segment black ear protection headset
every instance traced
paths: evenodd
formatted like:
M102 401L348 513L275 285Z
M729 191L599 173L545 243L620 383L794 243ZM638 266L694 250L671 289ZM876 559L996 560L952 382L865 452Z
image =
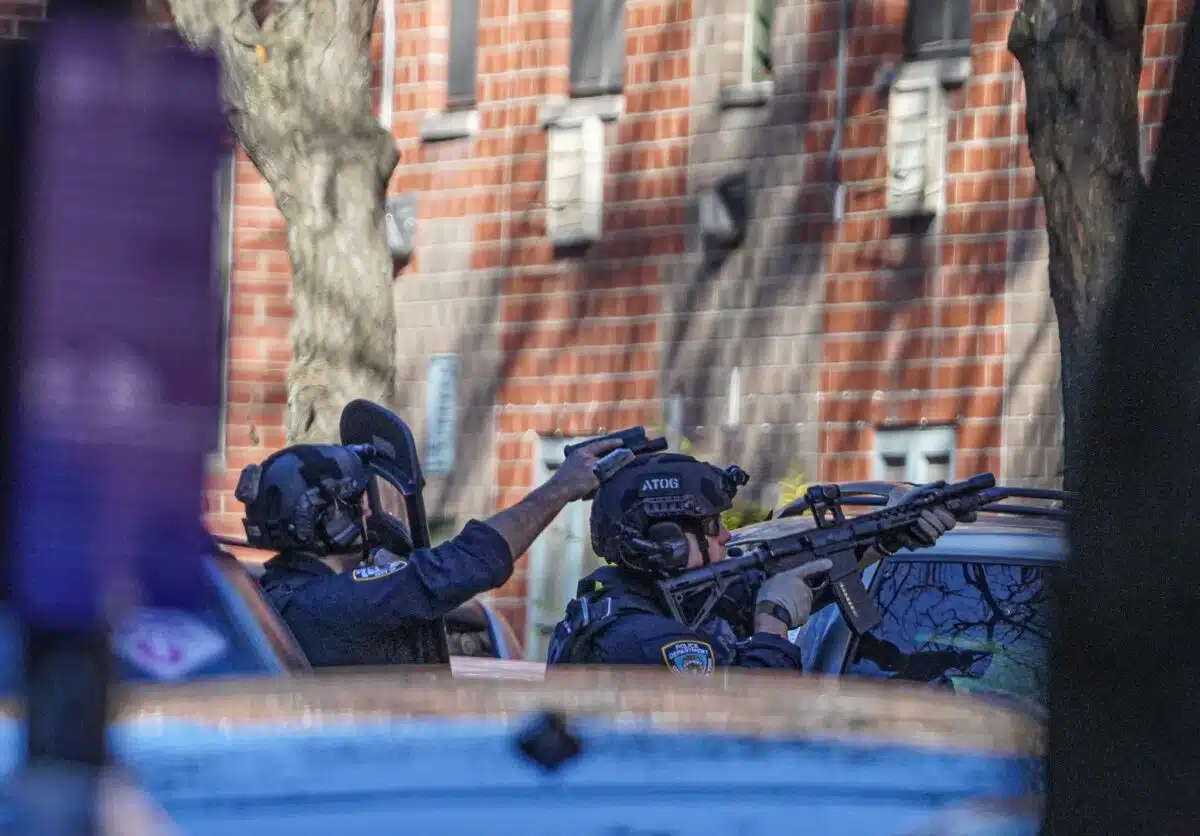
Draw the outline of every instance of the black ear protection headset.
M671 521L660 521L650 525L644 537L629 537L628 542L629 548L658 566L665 572L674 573L684 570L687 566L690 550L683 527L679 523ZM707 539L699 540L706 566L708 563Z
M748 482L749 476L736 466L723 470L681 454L664 454L647 457L630 465L601 487L593 507L593 549L609 561L638 572L668 577L686 569L690 550L686 535L689 531L695 535L704 565L711 563L706 522L715 519L730 506L738 488Z

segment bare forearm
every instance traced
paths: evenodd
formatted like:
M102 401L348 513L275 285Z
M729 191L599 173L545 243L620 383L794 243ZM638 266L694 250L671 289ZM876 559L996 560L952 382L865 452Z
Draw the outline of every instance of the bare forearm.
M514 559L526 552L536 538L553 520L569 501L569 494L551 480L537 488L515 505L490 517L484 522L503 537L509 546Z

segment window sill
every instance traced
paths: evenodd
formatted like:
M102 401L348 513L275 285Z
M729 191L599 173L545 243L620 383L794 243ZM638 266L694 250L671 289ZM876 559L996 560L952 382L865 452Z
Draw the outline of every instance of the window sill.
M887 88L895 86L897 82L906 82L912 84L930 84L936 82L947 88L959 86L965 83L970 77L971 60L969 56L965 56L930 59L907 60L887 76L880 86Z
M721 109L749 108L763 107L768 105L774 93L774 83L770 80L758 82L747 82L722 88L720 94L719 105Z
M539 107L538 116L539 125L544 128L552 126L564 127L582 122L586 118L594 115L602 121L613 121L623 116L625 101L622 94L578 98L556 97L545 100Z
M420 138L426 142L434 142L471 137L479 131L479 118L477 109L469 110L450 111L426 115L422 121L420 129Z

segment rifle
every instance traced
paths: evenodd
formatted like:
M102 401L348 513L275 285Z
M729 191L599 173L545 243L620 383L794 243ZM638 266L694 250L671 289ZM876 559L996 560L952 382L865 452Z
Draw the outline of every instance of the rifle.
M985 472L958 483L936 482L920 487L902 504L847 519L841 508L841 489L835 484L811 486L804 498L814 517L816 528L760 543L748 549L733 547L725 560L656 582L672 617L694 628L708 618L733 583L745 578L756 586L767 578L822 558L830 559L833 568L813 585L813 612L835 602L855 635L862 635L877 626L883 618L868 593L861 577L860 553L880 540L898 536L911 528L924 511L943 506L956 515L968 513L1005 496L1004 492L988 493L995 485L995 475ZM696 618L686 619L682 607L700 593L707 594Z

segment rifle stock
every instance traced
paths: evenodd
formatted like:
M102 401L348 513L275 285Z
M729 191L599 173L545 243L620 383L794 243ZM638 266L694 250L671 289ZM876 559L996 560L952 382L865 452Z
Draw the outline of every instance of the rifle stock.
M861 636L879 624L882 617L863 584L861 571L876 560L859 561L864 550L881 540L910 530L924 511L941 506L958 515L965 514L1004 497L1002 493L987 492L996 485L993 473L982 473L958 483L935 482L918 488L906 503L847 519L840 505L841 495L838 485L821 485L810 488L805 499L816 520L816 528L756 544L722 561L658 581L659 590L673 618L694 628L708 618L731 586L742 578L755 587L765 579L822 558L831 560L833 568L814 585L813 613L835 602L854 633ZM684 606L695 601L702 592L706 595L694 618L685 617Z

